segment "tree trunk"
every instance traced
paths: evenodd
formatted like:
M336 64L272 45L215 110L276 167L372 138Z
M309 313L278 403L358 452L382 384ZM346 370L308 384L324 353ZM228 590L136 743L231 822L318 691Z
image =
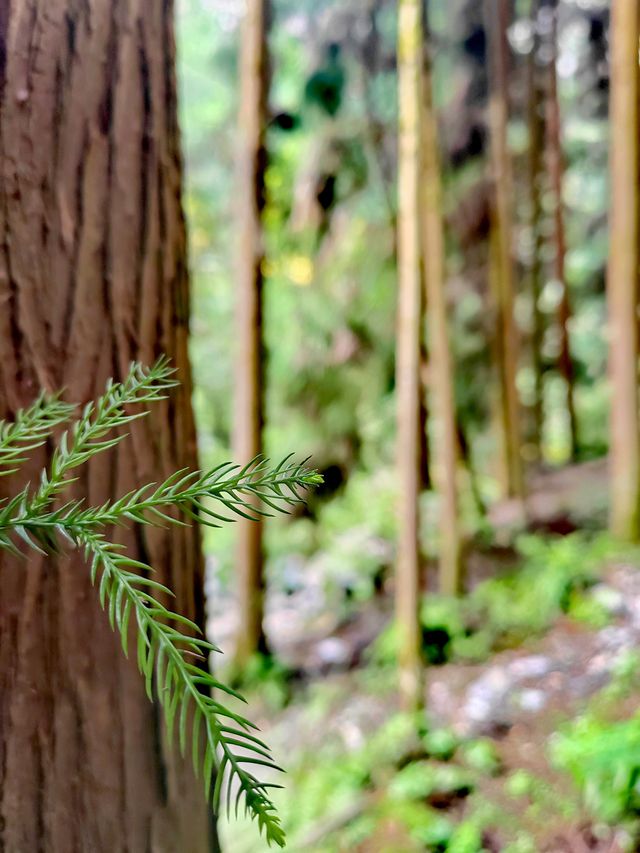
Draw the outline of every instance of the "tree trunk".
M262 303L264 247L262 218L265 196L265 176L266 160L265 131L267 120L268 69L267 30L268 0L249 0L243 25L240 73L239 149L238 168L239 234L237 305L237 352L234 446L236 458L244 464L262 453L264 363L262 339ZM254 653L266 650L263 628L264 579L263 574L263 524L241 520L238 525L237 552L239 619L235 653L237 666L242 668Z
M420 0L400 0L398 44L399 84L399 104L398 251L399 265L396 369L399 512L398 519L399 527L396 574L396 614L399 648L400 689L405 707L420 706L422 698L421 640L419 618L420 583L419 518L420 451L420 350L421 328L420 218L420 83L422 45Z
M539 63L540 41L538 18L540 0L532 0L530 18L533 36L532 48L528 57L528 82L529 174L531 247L530 290L532 313L531 358L534 381L533 420L531 434L531 440L538 459L542 456L542 437L544 422L544 371L542 351L544 332L544 322L540 304L542 285L542 254L543 240L541 224L542 216L542 188L544 140L544 121L542 113L542 98Z
M575 459L578 447L577 423L574 396L574 370L570 344L569 325L571 317L571 302L565 272L566 243L564 219L563 192L564 158L563 160L561 121L557 76L558 4L555 0L550 37L551 43L549 66L549 90L547 102L547 125L549 170L554 200L554 230L555 238L554 277L563 290L558 308L558 324L560 335L560 351L558 359L558 371L565 384L567 413L569 422L570 458Z
M508 115L508 49L506 31L508 24L508 0L485 0L486 29L489 36L490 81L489 118L493 193L492 216L492 279L496 316L496 350L499 381L501 438L505 490L508 497L524 498L524 480L521 454L520 409L516 384L518 361L518 341L514 313L514 295L512 245L512 184L511 165L507 137Z
M72 492L96 504L197 462L187 348L189 305L184 224L181 209L181 166L176 111L172 3L159 0L0 0L0 417L10 418L43 389L65 388L67 397L82 404L100 393L108 377L122 378L132 358L151 363L163 351L173 359L182 385L145 420L134 424L129 439L84 467ZM63 559L30 554L23 562L2 555L0 567L0 850L8 852L85 853L209 851L207 811L200 783L166 743L158 708L149 702L134 660L126 660L91 587L88 569L80 554ZM176 591L175 609L204 624L200 539L196 529L117 531L130 553L154 565L157 579ZM38 452L23 472L32 482L48 456ZM2 478L0 488L5 497L17 485Z
M637 309L638 305L639 223L638 184L639 176L638 99L639 95L638 46L640 12L637 0L613 3L611 25L611 152L610 156L611 184L610 238L608 280L610 371L612 391L611 426L611 528L613 533L625 539L637 541L640 537L640 427L638 409L638 342Z
M458 453L455 398L446 293L445 250L442 211L442 194L437 124L433 102L430 57L426 54L423 66L422 157L423 167L422 190L422 254L424 266L432 391L431 413L434 425L433 479L441 500L440 528L439 583L441 593L449 595L461 593L462 579L461 546L457 481ZM427 40L426 53L431 46Z

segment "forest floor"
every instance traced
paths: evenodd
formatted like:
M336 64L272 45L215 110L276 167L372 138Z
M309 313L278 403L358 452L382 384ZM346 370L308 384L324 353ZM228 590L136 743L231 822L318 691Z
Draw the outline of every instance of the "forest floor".
M640 644L640 571L635 563L615 559L605 565L587 595L608 618L597 626L562 613L543 631L537 631L475 663L452 660L427 669L426 689L429 729L448 733L460 744L484 744L489 761L468 785L462 770L459 784L435 785L422 798L431 810L458 824L487 807L501 818L482 830L480 847L416 844L396 818L380 810L381 791L394 787L393 774L415 761L420 767L421 751L409 740L394 753L390 772L387 748L384 760L369 746L380 732L385 740L390 722L399 714L393 671L372 667L370 649L390 621L392 606L388 590L344 614L318 607L318 595L303 589L270 602L271 642L289 674L279 701L259 685L251 692L252 711L276 753L295 765L285 812L294 813L295 830L289 850L323 852L346 850L405 853L415 850L547 851L551 853L617 852L630 849L627 834L590 818L568 776L549 759L553 741L566 723L577 718L606 688L624 661ZM601 462L544 474L536 478L526 512L530 529L559 536L570 532L583 523L596 524L604 494L606 470ZM339 806L327 795L327 807L307 803L308 774L322 771L323 760L334 763L354 754L366 769L361 792L349 789ZM508 528L521 522L514 506L503 505L493 512L492 522L506 539L494 562L485 554L475 555L472 585L491 573L513 569L513 554L508 547ZM615 718L631 718L640 705L640 683L636 680L616 701ZM377 809L376 831L346 842L343 830ZM235 835L225 845L226 853L257 853L262 848ZM448 756L429 770L452 772ZM353 771L353 761L345 760L345 775ZM229 625L223 620L216 620L218 633Z

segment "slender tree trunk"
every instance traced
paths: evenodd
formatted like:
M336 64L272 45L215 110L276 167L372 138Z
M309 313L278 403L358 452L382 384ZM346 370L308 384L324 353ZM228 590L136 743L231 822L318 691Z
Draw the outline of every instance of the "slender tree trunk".
M633 541L640 539L640 427L638 409L638 308L639 222L638 185L639 176L638 99L639 95L638 46L640 12L637 0L617 0L612 5L611 32L611 129L612 139L610 159L611 185L610 239L608 281L610 368L612 395L611 422L611 528L614 534Z
M508 23L508 0L485 0L486 30L489 36L490 76L489 125L490 129L492 177L494 196L492 207L492 274L496 315L496 348L499 378L501 439L506 492L509 497L524 498L524 479L521 454L520 408L516 384L518 361L518 341L514 313L514 294L512 248L512 184L511 165L507 137L508 113L508 49L506 31Z
M462 564L457 481L458 453L455 398L446 291L445 250L442 210L442 194L437 124L433 100L429 49L431 44L427 41L423 66L422 157L423 168L422 189L422 250L426 296L432 394L431 414L434 424L433 479L441 500L439 578L440 592L449 595L457 595L462 589Z
M533 36L532 48L528 58L528 69L529 182L530 202L530 224L532 239L532 252L530 272L530 287L533 325L531 339L531 350L534 387L533 419L531 439L538 458L541 457L542 436L544 424L544 371L542 351L544 332L544 322L540 304L542 285L542 256L543 238L541 226L542 212L541 193L541 184L543 173L544 127L539 61L540 39L538 24L539 0L532 0L530 18Z
M431 456L430 449L428 395L429 377L430 369L427 342L423 333L426 323L426 299L425 288L422 286L422 294L420 314L421 344L419 376L420 374L420 407L419 420L420 460L419 466L420 474L419 491L429 491L432 487L432 481L430 467Z
M135 423L126 442L91 461L81 472L73 493L96 504L197 462L187 350L189 311L185 232L181 208L181 166L176 111L172 3L155 0L90 1L32 0L0 5L0 306L0 417L10 418L43 389L65 388L68 398L83 404L101 392L108 377L123 377L132 358L150 363L163 351L173 359L182 385L145 420ZM0 568L0 849L8 852L87 853L210 850L207 811L200 783L166 742L158 708L149 702L134 660L126 660L99 604L82 555L43 557L32 553L22 562L2 555ZM131 554L154 565L157 579L176 591L175 609L204 625L203 578L199 533L194 529L116 531ZM32 481L48 456L39 451L23 473ZM17 485L4 479L0 483L4 497Z
M561 119L558 93L557 72L558 9L556 0L553 11L549 68L549 90L547 102L548 159L551 182L554 199L554 230L555 236L554 277L561 286L562 294L558 308L558 325L560 333L560 351L558 361L558 371L565 384L567 413L569 422L570 440L570 458L575 459L578 446L577 423L574 399L574 370L570 345L569 324L571 317L571 302L565 272L566 245L563 200L563 184L564 166L562 148Z
M267 120L268 73L267 22L269 11L268 0L248 0L242 34L240 77L239 150L238 167L239 235L237 304L237 329L238 351L236 364L234 446L236 457L244 464L262 453L264 366L262 322L263 308L262 304L264 247L262 216L265 198L265 179L266 157L265 132ZM239 622L236 643L236 664L243 668L254 653L266 651L263 622L264 581L263 569L263 523L241 520L238 526L237 555Z
M398 62L399 66L399 209L398 226L399 288L396 365L399 510L399 531L396 574L396 615L399 644L400 688L405 706L414 707L422 703L421 638L419 620L420 578L419 525L420 439L419 435L420 389L419 370L421 325L420 224L420 70L422 52L420 0L399 0Z

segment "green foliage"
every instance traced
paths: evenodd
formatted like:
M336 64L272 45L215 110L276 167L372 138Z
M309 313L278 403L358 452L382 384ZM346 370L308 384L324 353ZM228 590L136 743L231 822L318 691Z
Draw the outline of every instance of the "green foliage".
M564 728L555 738L552 749L553 758L557 766L569 772L583 795L586 806L598 819L614 824L632 818L636 820L640 819L640 714L636 714L630 719L617 722L602 720L591 714L586 714Z
M486 776L491 776L496 775L500 772L502 764L496 748L493 742L487 738L479 738L467 742L461 746L459 757L462 764L475 771Z
M63 402L58 398L41 395L28 409L19 411L13 423L0 423L0 476L14 473L25 460L25 455L41 446L47 439L53 429L67 421L73 412L73 407Z
M200 635L199 627L161 602L173 593L150 576L153 568L126 555L121 546L108 540L105 529L130 522L155 526L186 523L173 513L177 508L182 516L214 527L238 517L254 519L271 511L282 512L302 500L301 491L322 482L317 474L287 460L272 468L265 459L258 459L241 468L228 462L207 472L178 471L159 485L146 485L99 507L86 507L81 500L57 501L76 477L76 471L96 455L113 447L126 438L122 428L146 414L145 405L162 400L175 383L170 365L162 358L150 370L134 363L123 383L109 382L103 396L85 407L79 419L62 435L36 489L27 486L0 506L0 547L19 555L19 543L44 553L60 551L65 545L83 550L102 606L127 655L131 625L137 633L137 659L150 700L157 699L163 708L170 740L176 723L181 753L187 752L188 729L195 773L202 769L206 793L217 810L224 799L229 813L234 796L236 815L241 801L269 842L284 846L284 835L268 791L276 785L258 780L255 769L279 770L267 746L253 734L254 725L215 698L214 690L243 698L211 675L207 663L209 654L219 650ZM0 468L4 474L20 465L26 454L44 443L55 428L70 419L74 409L55 398L40 397L11 424L0 424Z
M568 536L549 539L526 535L518 540L517 547L523 561L521 568L505 577L491 580L481 584L473 594L472 601L477 610L477 620L489 627L494 637L494 644L502 645L520 641L531 634L543 631L562 613L572 613L574 609L580 614L581 595L597 580L599 571L605 562L620 553L619 547L606 536L596 537L578 533Z
M463 599L432 595L425 596L420 611L425 659L432 664L442 664L452 660L465 661L483 661L496 649L517 645L528 637L545 631L559 615L565 613L596 628L607 624L610 617L603 606L588 596L589 589L596 581L603 564L623 553L621 546L604 535L599 536L577 533L563 538L544 539L534 536L521 536L516 545L523 564L507 575L482 582L470 595ZM392 623L378 636L370 651L370 661L380 666L393 665L396 659L396 629Z
M459 744L459 738L450 729L436 728L426 732L422 739L427 755L435 759L443 761L448 761L453 757Z
M389 793L393 798L402 799L428 799L435 796L454 795L467 796L473 788L472 778L468 771L455 765L426 761L413 762L396 774L389 788Z

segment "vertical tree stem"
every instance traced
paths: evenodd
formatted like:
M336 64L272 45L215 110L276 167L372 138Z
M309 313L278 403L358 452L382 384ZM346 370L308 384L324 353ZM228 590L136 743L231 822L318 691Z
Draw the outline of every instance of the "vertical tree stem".
M518 361L518 341L514 313L514 294L512 248L512 178L507 136L508 116L508 47L507 43L508 7L507 0L485 0L486 27L489 36L490 72L489 124L490 128L492 178L494 193L492 216L494 298L496 305L498 371L500 390L500 415L507 497L524 498L524 479L521 454L520 408L516 384Z
M398 62L399 66L399 179L398 255L399 263L396 375L397 399L397 455L399 491L399 529L396 573L396 616L399 639L399 673L402 698L406 707L420 706L422 699L421 644L419 622L420 575L419 526L420 441L419 437L420 385L419 381L421 294L420 258L420 75L421 53L421 10L419 0L399 0Z
M265 131L267 120L268 70L267 27L269 8L268 0L248 0L243 24L240 66L240 89L238 183L239 233L237 272L237 353L235 381L234 451L237 459L244 464L262 452L264 373L262 313L264 242L262 215L264 205L266 156ZM236 664L241 668L255 652L265 650L263 623L264 580L263 575L263 524L242 520L238 525L236 559L238 582L239 621L236 642Z
M553 14L551 33L551 54L549 64L549 93L547 103L547 121L549 169L554 199L554 229L556 246L554 260L554 276L562 289L561 297L558 307L558 324L560 335L560 351L558 359L558 371L565 383L566 401L570 435L570 458L575 459L578 445L577 424L574 397L574 370L570 346L569 325L571 317L571 302L565 272L566 243L563 201L563 180L564 166L562 148L561 121L557 76L558 9L556 2Z
M457 480L458 452L454 386L446 292L445 248L442 209L442 194L437 124L433 101L429 41L426 46L423 68L422 155L423 168L422 187L422 251L426 297L432 395L432 416L435 427L434 451L432 455L433 479L441 500L440 531L440 592L455 596L462 590L461 548Z
M609 334L610 342L610 372L612 395L611 418L611 529L617 536L634 541L640 537L640 450L638 404L638 263L639 211L638 207L639 151L638 124L638 57L639 9L637 0L617 0L612 5L611 32L612 50L610 123L613 142L610 155L611 189L610 240L608 278Z

